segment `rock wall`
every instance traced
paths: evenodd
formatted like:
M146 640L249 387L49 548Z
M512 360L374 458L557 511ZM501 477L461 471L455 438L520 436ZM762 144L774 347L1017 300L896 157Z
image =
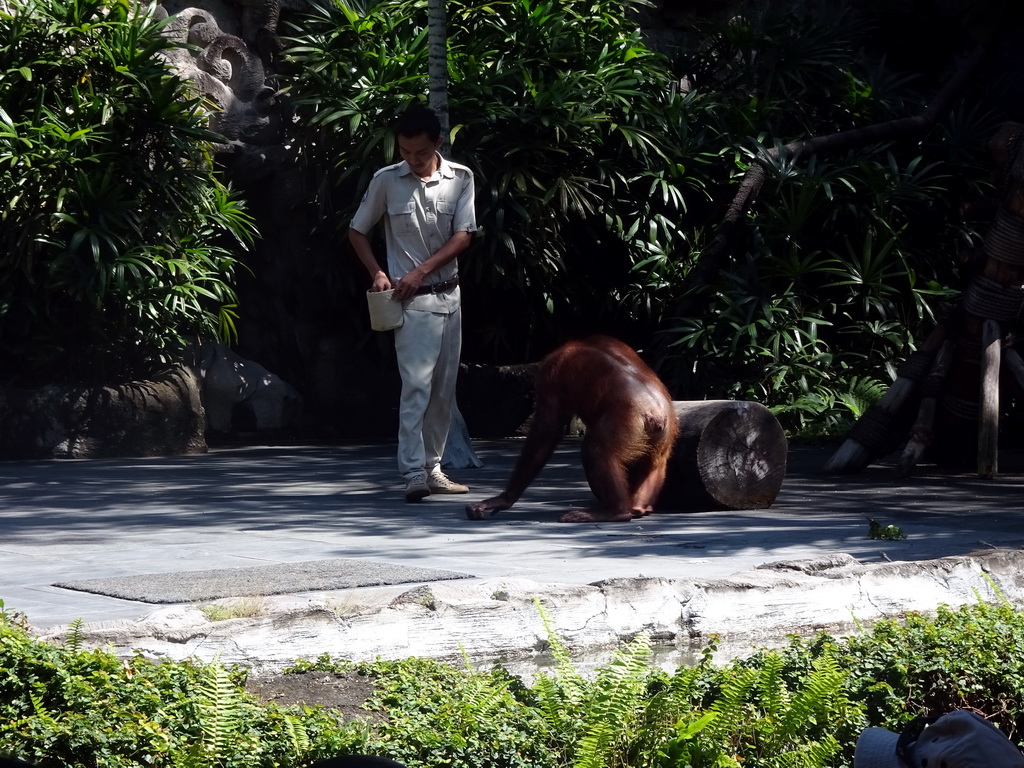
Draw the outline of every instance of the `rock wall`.
M90 388L52 385L32 390L0 388L0 459L79 459L154 456L203 453L208 449L204 436L205 422L198 375L190 368L181 366L154 380Z

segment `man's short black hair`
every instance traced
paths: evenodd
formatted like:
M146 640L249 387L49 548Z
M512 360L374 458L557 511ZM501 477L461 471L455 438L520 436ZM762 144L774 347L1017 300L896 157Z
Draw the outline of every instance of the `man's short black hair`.
M436 141L441 132L440 122L436 114L430 109L421 105L414 105L400 116L395 125L396 132L399 136L411 138L425 133L431 141Z

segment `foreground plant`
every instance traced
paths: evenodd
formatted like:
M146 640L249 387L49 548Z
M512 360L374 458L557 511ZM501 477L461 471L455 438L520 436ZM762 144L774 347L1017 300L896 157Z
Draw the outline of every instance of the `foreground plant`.
M262 704L241 689L246 672L218 664L154 663L139 656L120 658L103 650L88 651L79 649L81 638L72 632L67 649L43 643L30 638L19 616L5 611L0 600L0 754L12 754L41 764L73 768L102 765L106 768L138 768L155 764L184 768L249 768L259 766L297 765L359 748L364 733L358 724L346 724L330 710L295 710Z
M636 768L849 767L857 735L869 724L897 730L916 715L966 707L988 713L1002 730L1016 738L1024 719L1024 657L1014 649L1024 647L1024 614L1005 603L939 609L933 618L912 614L840 641L824 634L805 640L795 636L783 649L758 651L748 658L716 666L714 639L702 650L698 663L668 672L652 668L650 641L639 635L592 675L581 674L560 638L548 636L555 664L529 684L499 668L487 673L419 659L351 664L326 656L296 665L290 672L362 676L373 685L365 716L346 721L332 708L263 704L243 690L244 670L194 662L153 664L137 656L124 660L102 651L81 651L74 632L66 649L29 638L21 618L0 608L0 751L74 768L97 765L132 768L152 765L297 768L333 754L370 753L398 759L413 768L453 765L462 768L604 768L609 765Z

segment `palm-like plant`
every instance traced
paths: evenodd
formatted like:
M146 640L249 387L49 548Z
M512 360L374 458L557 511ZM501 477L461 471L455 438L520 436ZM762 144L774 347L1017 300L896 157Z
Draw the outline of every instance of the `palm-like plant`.
M960 203L986 192L983 140L994 124L980 97L958 111L918 144L879 143L826 157L794 159L770 150L798 139L841 132L917 113L929 89L863 52L872 29L849 15L803 13L800 5L750 2L725 23L697 30L669 56L650 50L630 16L631 3L536 0L455 0L447 5L450 101L454 156L476 171L481 236L462 267L474 289L464 294L470 323L465 356L474 361L509 362L531 359L565 336L605 331L643 348L658 332L668 350L660 370L679 398L743 397L774 406L795 430L817 417L837 430L849 417L850 382L885 382L958 280L957 248L977 235L954 215ZM314 167L332 168L324 185L337 209L331 221L343 229L371 173L395 154L387 119L426 92L426 9L412 0L385 0L363 4L324 0L296 37L290 56L302 69L291 89L312 131L301 142ZM739 180L756 163L765 165L767 178L731 264L711 275L699 311L678 318L672 313Z
M687 167L696 145L684 119L692 104L677 94L667 60L644 45L619 2L564 2L515 0L489 4L470 0L447 3L449 47L449 95L454 158L473 167L477 177L477 211L483 234L463 268L475 288L463 298L475 318L473 334L467 338L468 356L528 359L537 353L531 345L550 344L553 337L590 328L595 317L619 314L633 266L655 253L671 251L683 235L674 223L686 209L686 196L700 186ZM426 91L426 18L424 6L411 0L388 0L363 7L340 2L321 5L302 24L290 54L302 71L291 91L313 131L302 143L314 166L334 168L327 183L340 210L333 220L343 228L371 172L394 157L388 119Z
M215 178L207 146L218 137L206 131L204 107L170 71L159 53L172 44L159 34L159 22L129 0L103 4L94 0L27 0L0 14L0 194L6 202L0 221L0 367L9 383L144 376L156 365L176 360L196 335L212 336L231 329L234 294L228 282L234 267L231 238L244 244L252 238L252 224L228 190Z

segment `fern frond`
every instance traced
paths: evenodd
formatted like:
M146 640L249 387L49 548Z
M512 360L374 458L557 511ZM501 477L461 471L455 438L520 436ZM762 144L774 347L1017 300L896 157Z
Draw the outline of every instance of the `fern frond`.
M49 727L56 728L58 724L57 720L49 710L44 701L41 693L34 691L29 693L29 698L32 704L33 714L48 725Z
M241 725L243 708L241 695L232 680L229 672L221 663L212 663L204 669L203 677L196 686L196 710L202 738L193 754L196 762L193 768L212 768L223 763L230 750L234 736Z
M728 672L728 676L722 686L720 694L709 709L717 714L713 729L720 734L734 734L746 730L751 718L750 699L759 678L758 670L734 666Z
M789 709L790 698L785 681L782 675L785 665L781 655L775 652L771 652L766 655L758 677L757 688L760 695L760 703L765 716L775 719L783 718Z
M543 719L560 737L572 742L577 738L581 725L580 717L589 686L586 680L573 664L568 650L553 628L550 616L540 600L535 597L534 602L543 623L551 653L556 662L554 675L538 674L532 687L537 699L537 705Z
M651 648L649 638L641 634L623 648L616 651L611 661L600 670L593 686L585 733L580 741L575 764L576 768L603 768L610 764L617 749L625 745L639 720L646 703L646 684L650 671Z
M289 713L282 713L284 730L288 739L288 743L292 751L296 758L300 758L310 751L311 741L301 719Z
M807 754L813 765L827 766L833 764L834 759L841 752L842 747L838 740L829 734L824 734L819 741L812 741L808 743Z
M846 711L849 704L844 692L846 674L832 654L825 653L815 659L811 670L794 693L786 696L787 704L769 714L767 710L757 724L758 737L756 747L757 755L782 768L814 768L830 765L840 749L838 742L830 733L830 727L835 722L838 711ZM771 657L781 658L774 652L765 657L766 666L775 666ZM780 677L777 681L780 690L784 689L784 682ZM774 695L775 701L782 701L782 695Z
M870 377L855 377L849 380L846 392L837 394L837 400L847 408L855 418L860 418L869 408L880 400L885 394L887 387L884 383Z
M714 725L718 714L709 710L697 717L695 713L691 713L676 724L674 736L666 740L658 752L657 768L676 768L680 766L707 766L715 768L733 768L741 765L735 758L725 753L726 742L721 733Z
M846 677L846 673L831 654L823 654L814 661L811 673L804 682L801 688L793 698L783 723L787 731L795 732L799 729L806 729L807 724L826 725L828 715L835 701L843 696L843 687Z
M77 653L82 649L84 638L82 630L83 622L80 616L69 623L67 635L64 639L64 645L70 652Z
M534 597L534 602L542 621L550 651L556 663L556 671L558 679L564 683L576 684L586 682L573 663L569 650L553 628L551 616L538 597Z
M655 694L647 708L646 719L646 730L657 729L661 726L676 723L683 714L691 710L698 696L697 682L703 671L698 667L681 667L671 677L664 688Z

